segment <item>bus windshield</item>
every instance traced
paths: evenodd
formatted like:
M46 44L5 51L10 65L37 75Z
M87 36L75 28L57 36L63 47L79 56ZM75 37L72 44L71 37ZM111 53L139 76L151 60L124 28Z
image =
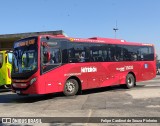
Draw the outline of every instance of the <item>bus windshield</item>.
M37 47L35 43L35 38L33 43L33 40L27 40L20 42L16 43L14 47L16 48L14 48L13 57L13 73L24 73L34 71L36 68L37 70Z
M12 63L12 53L8 53L8 61L11 65Z

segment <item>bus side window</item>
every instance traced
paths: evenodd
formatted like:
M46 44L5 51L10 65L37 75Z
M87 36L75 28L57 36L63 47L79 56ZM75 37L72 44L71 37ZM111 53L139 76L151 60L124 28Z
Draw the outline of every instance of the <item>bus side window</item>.
M108 61L112 61L111 55L111 51L109 47L108 52Z
M60 49L58 48L51 48L50 55L51 55L50 58L50 64L62 63L61 62L61 56Z
M79 58L79 62L85 62L85 55L81 52L80 51L78 58Z
M132 60L133 61L137 61L137 54L132 54L132 58L131 56Z
M48 53L49 52L45 51L43 53L43 62L44 64L48 63L48 55L47 57Z
M118 56L114 55L114 59L112 60L116 61L120 61L119 60Z

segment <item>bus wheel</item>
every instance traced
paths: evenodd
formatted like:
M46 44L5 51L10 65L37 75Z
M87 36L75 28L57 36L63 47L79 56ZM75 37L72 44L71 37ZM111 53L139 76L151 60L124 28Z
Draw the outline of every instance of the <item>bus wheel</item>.
M68 81L66 82L64 87L64 91L63 91L66 96L72 96L76 95L76 94L78 91L79 86L77 81L74 79L68 79L70 80L66 80Z
M8 89L12 86L10 85L4 85L5 90L6 89Z
M135 83L135 79L133 75L132 74L128 74L126 78L126 86L125 84L126 88L130 89L130 88L134 87Z

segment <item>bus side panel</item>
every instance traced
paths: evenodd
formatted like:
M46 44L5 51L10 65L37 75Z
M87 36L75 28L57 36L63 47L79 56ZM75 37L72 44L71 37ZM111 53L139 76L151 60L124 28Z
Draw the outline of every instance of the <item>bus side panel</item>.
M79 78L81 82L82 86L82 90L87 89L102 87L115 85L120 84L120 78L119 74L123 74L116 70L116 68L119 68L123 66L123 64L115 63L109 62L111 63L84 63L68 64L64 66L63 67L64 72L64 76L66 76L65 81L71 76L75 76ZM124 82L125 78L124 80L125 77L122 78L123 82Z
M95 62L97 63L84 63L68 64L66 67L65 72L68 77L68 78L72 76L75 76L79 78L81 82L82 90L96 88L100 87L101 80L102 78L105 74L103 71L101 63Z
M12 66L7 60L6 69L6 84L11 84L11 72Z
M103 74L104 72L104 75L101 80L101 84L100 87L110 86L120 84L120 80L122 75L122 72L118 71L124 66L124 64L115 62L116 63L110 62L106 62L108 63L101 63L102 67L102 69L101 67Z
M40 79L39 86L40 88L44 87L44 94L47 93L61 92L62 90L62 83L64 83L64 80L63 67L57 67L59 68L55 68L55 69L42 74L42 76L41 74L39 81Z
M42 75L44 78L45 87L46 93L61 92L63 91L66 80L71 77L77 77L81 82L82 86L82 90L85 89L95 88L99 87L99 81L101 72L97 72L97 70L100 70L100 65L95 63L90 64L82 63L75 63L77 64L72 63L71 64L67 64L50 71L50 72L45 73Z
M6 69L5 56L5 52L0 53L3 55L3 60L2 67L0 69L0 86L4 85L5 84L6 84L7 75L6 74Z
M71 77L76 77L80 80L82 88L82 91L84 89L88 89L89 85L88 87L88 80L89 82L88 77L87 75L84 69L85 69L86 66L87 68L87 65L84 65L87 63L69 63L71 64L67 64L63 66L64 68L63 67L64 73L64 75L63 75L65 78L65 80L63 84L63 89L66 81L66 80L70 78ZM84 70L84 72L82 72L83 70Z
M109 62L107 63L72 63L64 65L61 66L47 72L40 76L36 85L37 86L32 89L35 90L34 88L36 88L36 93L41 94L58 92L62 92L63 91L66 80L71 77L77 77L80 81L82 85L82 90L87 89L116 85L121 84L125 84L127 74L132 71L136 77L136 81L140 81L144 79L144 75L145 73L147 80L148 78L147 74L151 71L153 71L153 76L150 75L153 79L154 75L154 69L153 62L144 62L145 63L139 62L135 62L131 63L127 62ZM145 68L144 65L147 63L148 67Z
M0 70L0 86L4 85L5 83L6 85L6 70L4 64Z
M157 65L154 65L154 61L146 61L145 63L145 61L141 63L139 68L140 68L139 76L138 77L137 81L143 81L153 79L156 75L156 67L155 66Z
M45 80L43 76L36 76L34 77L38 77L36 82L32 85L29 87L29 89L32 93L31 94L45 94L46 93L44 80ZM37 73L39 73L38 71ZM31 93L27 93L29 94Z
M88 64L83 63L81 64L80 62L79 70L80 68L79 72L80 70L82 81L85 82L86 80L86 83L82 83L82 89L89 89L96 88L100 86L100 79L103 75L104 73L100 70L102 70L101 68L101 64L97 62L98 63L86 63Z

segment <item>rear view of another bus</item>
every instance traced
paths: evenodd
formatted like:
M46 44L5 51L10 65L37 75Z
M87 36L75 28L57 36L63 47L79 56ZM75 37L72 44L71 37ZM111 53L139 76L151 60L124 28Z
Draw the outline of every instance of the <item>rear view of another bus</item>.
M12 62L12 52L6 51L0 51L0 87L4 86L5 88L9 88L12 82L11 80L11 76Z

